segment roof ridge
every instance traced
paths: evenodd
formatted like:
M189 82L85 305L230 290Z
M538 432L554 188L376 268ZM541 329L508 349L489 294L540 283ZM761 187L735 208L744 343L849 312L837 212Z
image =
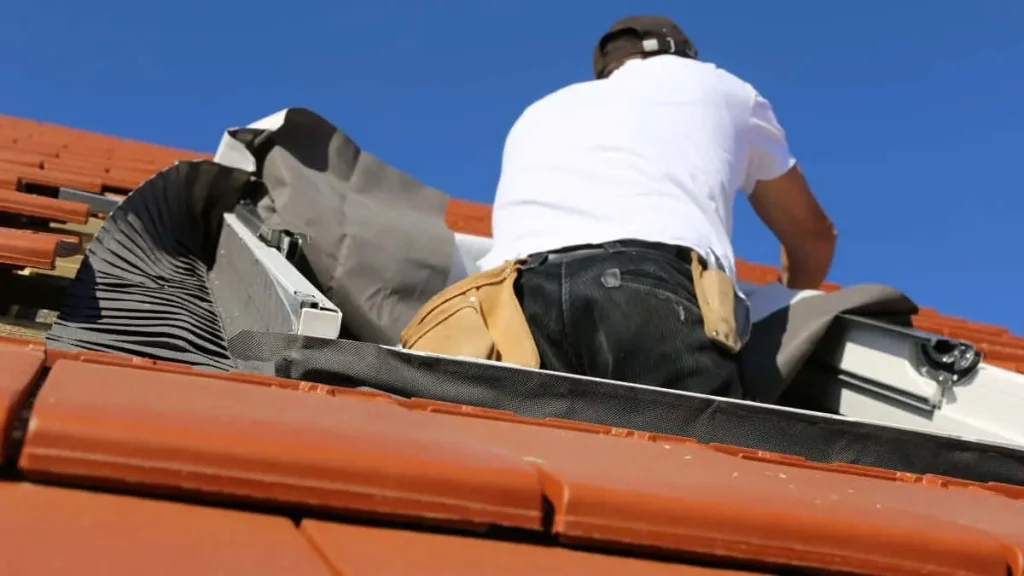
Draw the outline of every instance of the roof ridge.
M52 130L56 130L70 133L87 138L99 138L121 143L130 146L141 146L168 151L183 152L192 155L203 155L207 157L212 157L212 153L175 146L154 143L130 137L79 127L61 124L44 120L0 114L0 132L6 132L11 128L19 131L35 129L48 132Z

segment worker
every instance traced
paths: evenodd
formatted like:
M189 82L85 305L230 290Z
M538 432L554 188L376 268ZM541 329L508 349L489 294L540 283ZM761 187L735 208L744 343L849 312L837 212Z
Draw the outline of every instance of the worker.
M712 63L700 61L694 44L670 18L658 16L630 16L617 22L599 40L592 56L595 79L568 85L527 106L507 134L492 216L493 248L479 263L485 270L515 259L526 259L515 287L544 369L725 397L743 397L737 355L750 330L746 302L736 283L731 234L735 191L739 188L782 247L782 282L794 289L819 287L831 265L837 233L799 169L769 101L746 82ZM693 271L716 271L727 278L728 295L701 295ZM724 344L708 326L709 311L734 323L738 335ZM701 309L709 300L733 305L729 311Z

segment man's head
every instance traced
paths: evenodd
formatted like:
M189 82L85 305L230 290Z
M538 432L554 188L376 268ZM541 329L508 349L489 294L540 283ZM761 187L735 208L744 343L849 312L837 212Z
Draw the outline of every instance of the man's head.
M697 59L697 51L690 39L671 19L661 16L629 16L614 23L611 27L600 39L594 51L593 66L596 79L604 78L628 60L663 54L673 54L683 57Z

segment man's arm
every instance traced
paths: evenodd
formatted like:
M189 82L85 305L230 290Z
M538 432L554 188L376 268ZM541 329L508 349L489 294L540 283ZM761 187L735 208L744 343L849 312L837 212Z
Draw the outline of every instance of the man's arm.
M837 236L834 226L817 201L798 166L794 166L778 178L758 181L749 199L756 213L782 244L782 254L781 263L783 284L794 289L815 289L824 281L832 263Z
M783 284L794 289L815 289L824 281L832 262L837 238L836 230L813 194L806 180L789 151L784 132L777 122L770 104L758 94L754 103L751 129L752 145L744 188L755 212L782 244L781 261Z

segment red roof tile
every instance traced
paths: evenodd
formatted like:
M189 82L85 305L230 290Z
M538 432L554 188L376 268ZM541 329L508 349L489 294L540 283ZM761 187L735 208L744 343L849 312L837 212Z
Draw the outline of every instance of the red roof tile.
M209 155L127 140L20 118L0 115L0 212L17 214L57 222L85 224L89 217L89 207L82 203L64 201L56 198L56 190L62 187L95 193L124 192L132 189L149 177L179 159L209 158ZM73 241L66 235L59 239L38 235L12 234L9 229L0 228L0 263L9 266L54 269L54 258L73 254L77 249L77 240Z
M83 203L68 201L36 195L10 191L0 190L0 212L24 215L50 220L70 223L85 224L88 220L90 213L90 207Z
M94 492L21 483L0 483L0 506L4 511L0 524L0 539L4 544L3 573L22 576L63 576L68 574L145 575L258 575L332 576L333 572L321 561L289 519L264 515Z
M211 155L138 142L20 118L0 116L0 184L11 181L57 187L61 186L97 193L109 188L130 190L153 174L178 160L207 158Z
M1024 529L1010 528L1009 522L1024 517L1024 504L1008 503L997 497L979 499L994 506L983 511L966 506L962 516L929 509L930 497L916 486L817 470L786 469L775 463L753 462L718 453L696 443L631 442L605 435L550 431L540 427L462 417L447 421L471 437L522 457L540 469L544 490L554 507L553 531L565 540L585 543L614 542L636 546L683 550L693 553L800 564L825 569L836 563L846 566L858 565L867 572L890 572L895 565L930 564L967 573L999 570L989 563L999 542L983 532L992 511L1009 520L1001 524L1017 535L1024 535ZM796 553L785 542L801 541L801 552ZM933 514L933 520L922 525L920 514Z
M61 359L54 366L36 403L20 464L26 473L117 480L122 483L203 492L377 514L414 515L454 521L540 529L541 497L532 468L521 460L498 454L469 440L429 425L430 415L406 410L391 402L363 396L326 398L257 386L239 386L195 373L185 376L126 368L89 365Z
M639 558L617 557L562 548L473 538L455 535L423 533L403 530L306 520L302 522L301 529L339 574L347 576L410 575L476 576L484 573L496 576L516 576L548 574L562 576L738 576L756 574L752 572L673 564Z
M0 430L7 431L12 429L13 420L19 416L18 412L24 405L30 388L38 378L43 367L44 355L41 350L20 349L0 346L0 364L3 368L3 377L0 377ZM7 453L7 446L14 440L6 433L0 440L0 462L6 461Z
M78 251L78 238L69 235L55 234L25 230L0 228L0 264L12 265L19 267L29 267L49 270L54 268L55 259L59 256L66 256Z
M386 521L397 518L425 526L516 526L551 544L573 545L645 555L657 550L669 563L701 558L747 566L753 563L840 570L852 574L1020 575L1024 548L1024 489L852 466L812 463L786 456L591 425L523 418L503 412L419 400L397 401L383 395L338 391L332 396L298 382L243 374L216 376L187 367L101 354L48 351L39 343L0 338L0 363L16 369L0 372L0 390L10 390L7 414L29 413L3 429L25 435L17 466L28 481L83 488L105 486L142 495L200 501L209 505L252 502L286 507L294 517L332 512ZM0 486L0 502L8 513L0 524L7 542L18 542L14 563L28 568L30 551L40 565L20 574L55 573L54 557L73 558L85 565L116 556L121 573L137 573L139 562L173 553L189 556L190 573L231 572L244 546L271 566L296 561L298 574L317 570L302 563L284 523L267 517L12 483ZM671 564L593 557L568 551L483 541L467 536L429 536L383 529L366 529L307 519L300 524L307 541L337 573L386 573L422 561L425 574L465 572L490 559L489 569L510 571L500 559L525 570L538 561L567 566L568 574L597 569L593 563L638 573L663 573L670 565L683 574L716 574ZM407 556L387 552L396 546L409 551ZM52 523L49 539L36 536ZM457 550L448 564L442 550ZM81 532L82 521L100 528ZM42 541L53 554L40 557ZM39 389L33 401L24 391Z

